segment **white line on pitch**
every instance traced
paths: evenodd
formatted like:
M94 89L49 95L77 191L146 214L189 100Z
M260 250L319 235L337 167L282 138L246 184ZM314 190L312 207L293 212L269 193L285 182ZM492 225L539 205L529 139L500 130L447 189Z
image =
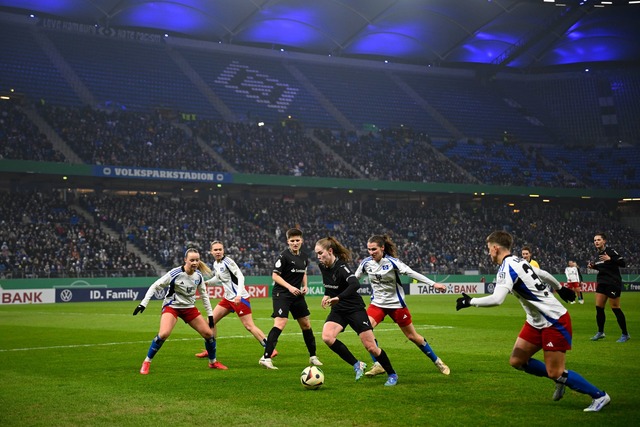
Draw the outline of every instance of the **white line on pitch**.
M85 344L62 345L58 346L33 347L8 349L0 349L0 353L7 352L28 351L57 349L62 349L81 348L101 346L131 345L148 343L149 339L144 341L120 342ZM454 329L450 326L422 325L415 325L418 329L422 328L429 329ZM250 334L245 335L223 336L220 339L238 339L255 338ZM383 332L398 331L397 327L392 328L375 328L374 333ZM168 338L172 341L196 341L203 338ZM293 332L289 333L284 333L280 336L289 336L302 335L302 332ZM345 332L354 332L350 329Z

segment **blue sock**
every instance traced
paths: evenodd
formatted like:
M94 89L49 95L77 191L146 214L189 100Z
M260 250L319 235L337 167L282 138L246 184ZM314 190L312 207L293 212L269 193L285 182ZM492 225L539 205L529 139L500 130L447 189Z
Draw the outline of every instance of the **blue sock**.
M526 373L541 377L548 377L546 366L544 363L536 359L530 358L528 362L522 368Z
M590 383L578 373L574 371L569 370L567 378L565 382L566 386L580 393L587 394L593 398L597 398L602 397L605 393L604 391L599 389Z
M436 361L438 357L437 356L433 351L426 339L423 338L425 342L423 346L418 346L423 353L433 362L435 362Z
M153 339L153 340L149 348L147 356L150 359L152 359L162 346L165 341L165 340L160 339L158 335Z
M216 358L216 342L215 338L211 338L209 339L205 339L205 347L208 353L208 356L209 360L215 360Z

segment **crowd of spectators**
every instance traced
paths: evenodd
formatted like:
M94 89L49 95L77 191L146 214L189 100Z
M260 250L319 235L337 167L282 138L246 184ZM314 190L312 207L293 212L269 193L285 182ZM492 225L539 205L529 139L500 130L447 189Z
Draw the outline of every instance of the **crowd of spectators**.
M233 123L221 121L202 120L190 123L195 134L201 138L207 143L239 172L244 173L297 176L348 178L355 178L359 176L336 161L334 156L324 152L296 126L289 126L285 124L277 127L259 126L253 123Z
M457 168L442 155L438 156L435 151L428 136L421 134L414 135L410 130L406 135L398 130L384 130L374 133L370 132L359 136L354 132L315 130L314 135L327 145L355 168L367 179L394 181L407 181L449 183L474 183L478 181Z
M13 105L6 102L0 102L0 159L23 160L59 162L65 162L64 154L56 150L46 136L40 132L36 126L30 121L28 117Z
M152 275L156 273L149 265L143 264L138 256L127 250L123 240L115 237L88 221L63 198L65 192L48 195L37 192L22 192L8 194L0 206L0 278L14 278L101 277L131 277Z
M145 114L129 112L125 110L99 110L86 107L82 108L59 107L47 104L38 106L38 111L81 159L86 163L96 165L129 166L181 170L195 170L219 171L223 169L214 158L206 153L187 132L172 125L171 120L164 119L160 114Z
M312 245L320 238L333 234L354 252L354 265L366 256L366 241L373 234L389 233L398 245L400 258L422 273L444 275L474 272L490 275L496 271L486 253L485 236L494 229L505 229L514 234L516 255L524 245L532 247L534 257L542 267L555 274L562 274L569 258L576 260L586 274L585 266L595 255L592 241L594 233L603 229L609 236L609 244L627 258L628 267L637 268L640 262L640 234L621 224L614 209L603 215L601 206L595 209L543 206L533 206L518 211L501 204L490 206L442 202L432 205L422 202L347 201L281 200L250 197L196 197L182 198L156 194L118 195L105 191L85 193L77 196L77 207L93 214L93 221L88 221L58 195L49 197L40 193L12 194L2 208L0 273L5 277L112 276L136 276L155 273L134 254L126 250L125 241L132 243L166 270L181 264L184 252L189 247L196 247L203 253L205 261L212 262L208 253L210 242L217 239L225 243L226 253L238 263L246 275L270 275L275 258L286 245L284 233L290 227L300 227L305 233L304 250L309 254L311 262L310 274L318 274ZM117 239L104 229L105 224L117 232Z
M640 148L634 146L596 147L593 156L580 155L588 147L567 149L529 145L525 146L513 141L453 140L432 140L425 134L402 128L365 133L324 130L314 130L312 135L330 149L326 150L304 133L300 126L284 123L274 127L245 123L205 120L188 121L191 133L160 113L145 114L118 109L100 109L54 106L42 103L36 109L79 157L88 164L187 170L227 171L224 162L240 173L397 181L468 184L481 183L496 185L545 187L640 188L640 174L636 174L636 164L640 154ZM60 162L66 160L21 111L9 104L2 104L0 111L0 158ZM212 155L198 144L198 137L220 156Z

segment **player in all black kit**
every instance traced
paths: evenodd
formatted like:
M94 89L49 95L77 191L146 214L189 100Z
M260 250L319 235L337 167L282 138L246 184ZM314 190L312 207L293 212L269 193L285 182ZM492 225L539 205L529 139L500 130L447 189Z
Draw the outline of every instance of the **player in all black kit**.
M619 268L626 266L626 260L614 250L610 248L606 247L607 236L603 233L597 233L594 237L594 244L598 252L598 260L589 262L588 268L594 269L598 271L597 277L596 300L596 317L598 332L590 339L596 341L605 338L604 328L606 317L604 308L607 300L616 318L622 333L621 337L616 342L623 343L630 339L627 329L625 316L620 307L620 300L622 289L622 280Z
M337 339L338 334L348 325L357 333L366 349L382 366L388 375L385 386L396 386L398 378L385 351L377 346L373 330L366 311L364 302L358 291L360 284L354 273L346 264L351 260L350 251L333 237L328 237L316 241L315 250L319 263L325 289L322 304L322 308L331 307L331 311L327 317L323 328L322 339L329 348L354 368L356 382L362 377L366 368L366 363L359 361L341 341Z
M275 348L279 337L288 322L288 316L290 311L293 318L298 321L310 356L309 363L315 366L321 366L322 364L316 355L316 343L310 323L310 313L304 296L308 293L307 276L306 272L308 263L308 258L301 250L303 239L303 234L301 230L294 228L288 230L286 234L288 246L279 256L275 263L272 278L274 282L272 292L274 325L268 335L264 354L258 363L268 369L278 369L273 364L270 356Z

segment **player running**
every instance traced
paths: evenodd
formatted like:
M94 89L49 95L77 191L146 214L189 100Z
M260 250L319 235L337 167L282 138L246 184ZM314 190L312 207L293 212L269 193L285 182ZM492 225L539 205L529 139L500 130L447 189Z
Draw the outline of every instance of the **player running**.
M496 279L496 286L493 295L480 298L472 298L464 293L457 300L456 310L472 306L481 307L497 306L503 303L508 293L512 293L518 300L526 313L526 321L514 345L509 361L511 366L532 375L549 378L556 382L556 387L553 397L554 401L560 400L564 394L566 386L580 393L587 394L593 398L592 403L583 411L588 412L599 411L610 402L610 396L604 391L594 386L576 372L565 369L566 351L571 349L572 331L571 319L568 311L553 295L545 284L552 286L564 301L575 301L575 293L569 289L564 287L550 274L545 271L532 267L526 260L513 256L511 252L513 237L507 231L495 231L488 236L486 241L489 254L493 262L500 266ZM531 357L542 348L544 356L544 363Z
M367 246L369 256L362 261L354 274L358 279L367 273L372 289L371 303L366 310L373 329L388 316L398 325L407 338L413 342L438 368L443 375L450 375L450 369L434 352L425 338L418 334L412 322L412 318L405 301L405 293L399 275L404 274L424 284L433 286L436 290L445 291L447 286L438 283L413 270L397 258L397 247L390 237L386 235L374 235L368 239ZM373 368L364 374L368 376L374 376L385 372L383 367L372 357L374 363Z

